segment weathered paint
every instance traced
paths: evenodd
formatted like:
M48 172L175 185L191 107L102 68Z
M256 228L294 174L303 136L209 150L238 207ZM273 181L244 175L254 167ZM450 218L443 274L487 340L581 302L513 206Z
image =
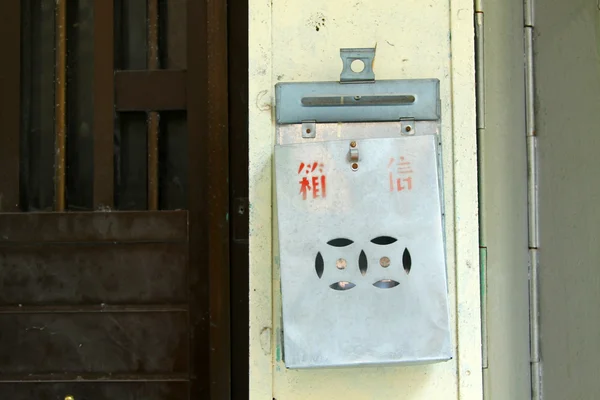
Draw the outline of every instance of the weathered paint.
M473 34L473 6L471 0L450 0L444 3L432 0L356 0L351 3L335 0L324 2L307 2L300 0L250 0L249 64L250 144L250 293L250 399L372 399L393 398L422 399L481 398L481 347L480 330L478 236ZM453 360L445 363L421 366L313 370L287 371L281 358L281 327L278 252L272 192L272 159L274 139L273 100L273 85L280 81L308 81L337 80L341 70L340 47L378 47L374 68L377 79L418 78L438 78L441 82L445 212L449 289L454 339L457 349ZM267 327L272 333L271 350L267 351L262 334Z

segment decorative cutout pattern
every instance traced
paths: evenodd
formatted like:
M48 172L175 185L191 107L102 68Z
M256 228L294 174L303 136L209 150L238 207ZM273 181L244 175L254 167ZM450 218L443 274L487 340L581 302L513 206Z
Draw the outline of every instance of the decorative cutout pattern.
M393 243L397 241L397 239L390 236L380 236L371 240L372 243L379 245L388 245Z
M387 289L395 287L399 285L399 282L389 279L383 279L374 283L373 286L374 286L381 289Z
M361 251L358 262L359 262L359 269L361 273L364 276L366 274L368 267L368 262L367 257L364 251Z
M403 267L406 273L409 274L411 270L412 262L411 256L407 248L406 247L403 253L402 261Z
M354 288L356 285L350 282L344 281L338 281L340 282L336 282L330 285L330 288L340 291L347 290Z
M315 261L315 269L318 277L321 278L323 274L324 270L324 261L322 256L320 252L318 252Z
M355 242L352 241L352 240L345 238L337 238L329 241L327 244L334 247L345 247L350 245Z

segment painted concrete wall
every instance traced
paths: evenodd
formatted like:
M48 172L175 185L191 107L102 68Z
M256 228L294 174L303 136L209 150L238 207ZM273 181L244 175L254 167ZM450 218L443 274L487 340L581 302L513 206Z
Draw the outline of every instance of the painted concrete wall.
M249 62L250 148L250 361L251 399L307 400L314 399L476 399L482 396L479 283L477 187L472 0L356 0L350 1L250 0ZM303 371L287 370L281 360L279 270L273 215L272 159L274 140L274 84L280 81L307 81L338 80L341 67L339 47L372 47L377 45L375 71L377 79L416 78L439 78L441 84L447 251L450 301L456 351L453 361L432 365L404 367L381 367Z
M538 149L540 158L540 265L540 304L542 377L544 399L551 400L573 399L595 399L600 397L600 356L599 352L600 332L600 160L600 7L597 0L536 0L535 41L535 57Z

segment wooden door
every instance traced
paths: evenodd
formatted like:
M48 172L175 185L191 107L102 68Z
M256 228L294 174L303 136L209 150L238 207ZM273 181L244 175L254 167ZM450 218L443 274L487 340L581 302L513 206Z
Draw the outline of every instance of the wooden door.
M0 68L0 399L157 400L228 398L230 393L229 222L229 174L226 7L225 0L3 0L0 15L0 36L4 43Z

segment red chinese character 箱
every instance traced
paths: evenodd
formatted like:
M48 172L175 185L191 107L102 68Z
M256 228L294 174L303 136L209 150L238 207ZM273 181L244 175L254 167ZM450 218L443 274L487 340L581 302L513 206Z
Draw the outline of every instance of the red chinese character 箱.
M408 175L413 173L410 161L406 161L404 157L400 157L396 163L396 159L392 157L388 163L389 175L390 192L397 191L399 192L405 189L412 190L412 176ZM396 166L394 171L393 165L397 165Z
M312 197L315 198L319 197L326 198L326 177L323 173L324 164L316 162L306 164L301 162L298 169L298 174L304 173L304 175L299 182L300 184L300 193L302 196L303 200L306 200L309 192L312 192ZM318 172L314 173L318 166L319 168Z

